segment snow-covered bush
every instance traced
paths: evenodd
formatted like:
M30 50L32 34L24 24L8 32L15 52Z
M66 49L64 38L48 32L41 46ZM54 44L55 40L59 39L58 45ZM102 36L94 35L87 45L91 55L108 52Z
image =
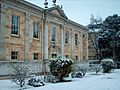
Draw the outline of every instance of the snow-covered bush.
M54 78L60 79L57 81L63 81L64 78L62 78L68 76L68 75L72 70L72 66L74 62L72 59L67 59L63 56L59 56L58 58L52 59L50 61L50 66L49 64L50 69L50 73L54 76L56 77Z
M80 77L80 78L84 76L85 76L86 72L88 71L89 65L85 63L80 63L78 62L74 64L74 69L71 75L71 77L77 78Z
M91 72L95 72L95 74L98 74L98 72L102 71L102 68L101 64L93 64L95 65L90 65L89 70Z
M42 80L38 78L33 77L28 80L28 85L36 87L44 86L45 84L46 83Z
M83 76L81 72L72 72L71 75L72 78L82 78Z
M30 77L31 72L30 67L27 66L22 63L18 62L20 63L12 63L10 64L11 74L10 75L12 79L12 83L13 82L17 84L21 86L19 87L23 87L25 85L26 79Z
M48 74L46 79L46 83L47 82L55 83L59 81L60 80L56 77L50 74Z
M101 62L103 69L103 73L107 73L112 72L110 71L114 68L114 64L115 65L113 60L108 58L109 59L103 59Z

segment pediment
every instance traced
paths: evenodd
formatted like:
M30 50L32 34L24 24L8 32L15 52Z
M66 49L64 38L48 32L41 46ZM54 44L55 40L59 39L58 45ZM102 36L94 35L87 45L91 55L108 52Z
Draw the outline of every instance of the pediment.
M59 6L54 6L56 7L52 7L48 9L47 10L47 11L59 16L60 17L67 19L67 17L64 12Z

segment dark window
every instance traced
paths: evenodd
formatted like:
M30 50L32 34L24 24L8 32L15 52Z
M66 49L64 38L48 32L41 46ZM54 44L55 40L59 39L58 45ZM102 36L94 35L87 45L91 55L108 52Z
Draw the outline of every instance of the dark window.
M57 56L57 54L52 54L52 58L56 58Z
M75 60L78 60L78 56L75 56Z
M69 34L68 32L65 32L65 44L68 44L69 36L68 38Z
M75 45L78 45L78 34L75 34Z
M11 59L13 60L17 60L18 58L18 52L16 51L12 51L11 54Z
M19 18L21 17L14 15L12 17L12 22L11 26L12 24L11 29L11 34L13 34L18 35L19 33Z
M33 27L34 25L33 36L34 38L38 38L39 36L39 22L34 22L34 23Z
M39 58L38 59L39 54L38 53L34 53L34 60L38 60Z
M51 37L51 41L55 41L56 39L56 27L52 26L52 30L51 35L52 33Z
M65 55L66 58L70 57L68 56L70 55Z

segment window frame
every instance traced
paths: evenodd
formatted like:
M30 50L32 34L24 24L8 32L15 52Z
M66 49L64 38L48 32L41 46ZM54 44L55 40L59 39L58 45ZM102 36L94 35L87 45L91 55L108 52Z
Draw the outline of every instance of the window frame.
M34 21L33 24L33 38L35 39L39 39L40 35L39 33L40 31L39 25L40 27L40 25L38 21Z
M77 47L78 43L78 35L79 34L75 33L75 44Z
M39 60L39 53L34 53L33 56L33 60Z
M11 51L11 60L18 60L18 56L19 52L17 51Z
M67 31L65 31L65 44L69 44L69 32Z
M52 25L51 28L51 42L56 42L57 40L56 36L57 30L56 32L57 28L55 25ZM53 29L54 31L54 40L53 37Z
M20 32L20 16L14 15L12 15L11 22L11 35L15 35L18 36ZM15 20L14 21L14 19L15 19ZM17 20L16 21L16 19L17 19ZM17 24L17 25L16 26L16 24Z

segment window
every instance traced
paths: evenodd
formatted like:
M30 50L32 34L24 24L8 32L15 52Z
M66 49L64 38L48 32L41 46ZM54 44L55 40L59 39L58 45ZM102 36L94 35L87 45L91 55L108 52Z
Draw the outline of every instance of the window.
M38 60L39 58L38 59L39 54L38 53L34 53L34 60Z
M54 26L52 26L52 31L51 35L52 33L51 37L51 41L56 41L56 27Z
M39 22L34 22L33 27L34 27L33 32L33 36L34 38L38 38L39 36Z
M56 58L57 56L57 54L52 54L52 58Z
M13 34L18 35L19 33L19 16L13 15L12 18L12 23L11 30L11 34Z
M75 34L75 45L78 45L78 34Z
M75 56L75 60L78 60L78 56Z
M68 38L69 34L68 32L65 32L65 44L68 44L69 36Z
M65 55L66 58L70 57L68 56L70 55Z
M11 59L13 60L17 60L18 58L18 52L16 51L12 51L11 54Z

